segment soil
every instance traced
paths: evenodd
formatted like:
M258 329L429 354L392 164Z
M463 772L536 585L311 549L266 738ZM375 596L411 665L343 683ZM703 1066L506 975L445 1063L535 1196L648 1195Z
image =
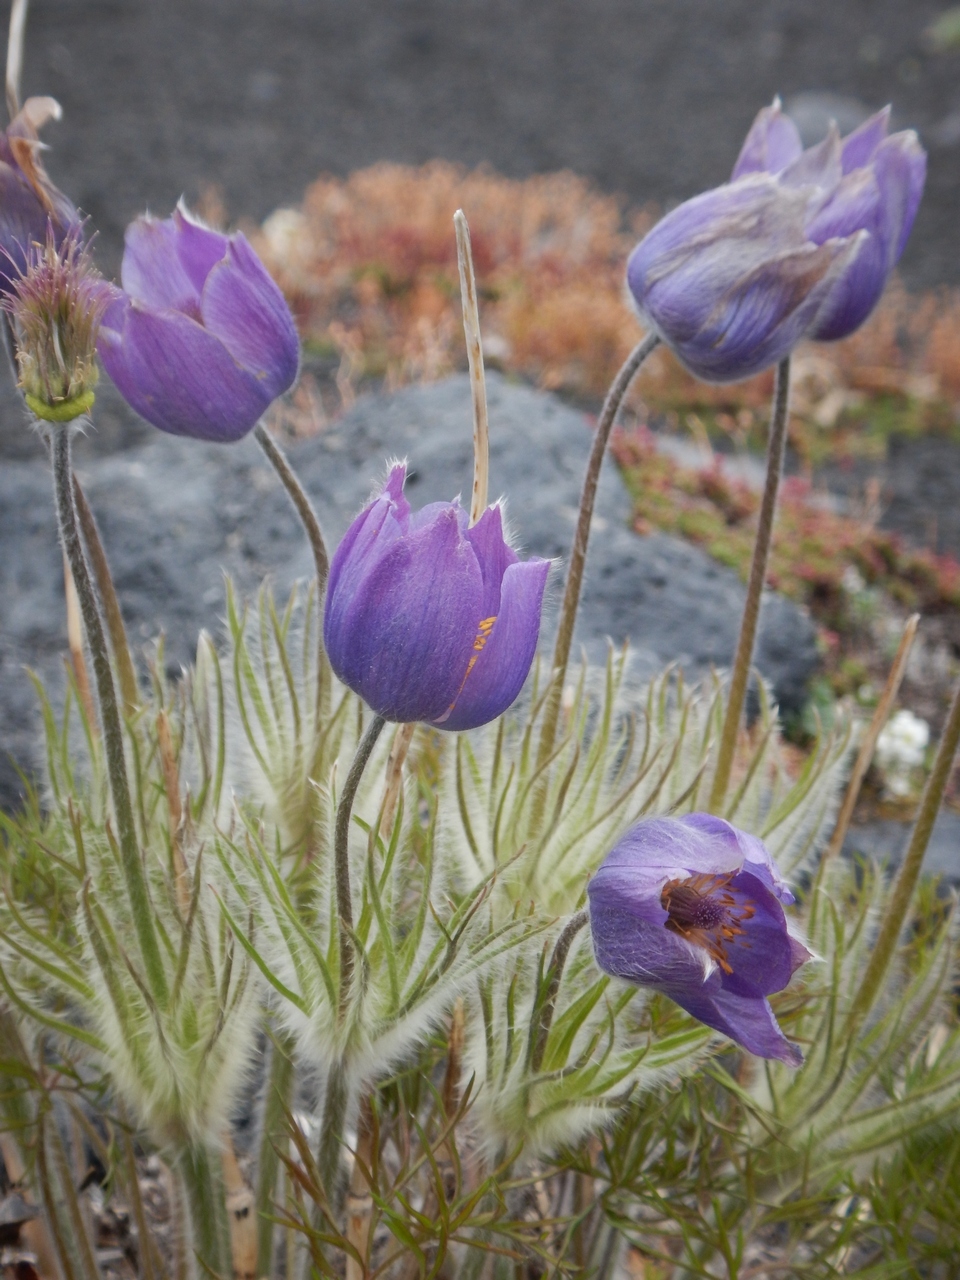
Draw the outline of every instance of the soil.
M146 207L165 215L182 193L195 202L210 184L219 188L229 217L261 219L280 204L295 202L321 170L342 174L382 159L419 163L439 156L471 166L484 163L512 176L570 168L636 204L678 201L726 178L754 112L779 92L814 134L834 113L843 126L893 100L897 127L916 127L931 155L926 196L903 264L909 282L926 287L960 280L960 228L955 217L960 193L960 51L931 52L923 32L946 5L940 0L723 0L355 0L35 0L28 21L24 92L53 94L64 106L64 121L49 128L50 170L99 228L105 267L117 269L124 225Z

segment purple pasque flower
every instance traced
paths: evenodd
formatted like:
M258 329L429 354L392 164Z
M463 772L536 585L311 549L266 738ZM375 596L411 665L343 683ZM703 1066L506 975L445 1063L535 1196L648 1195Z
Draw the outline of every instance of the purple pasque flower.
M762 841L709 814L699 813L680 818L649 818L636 823L611 851L589 884L590 921L597 964L607 973L663 992L698 1020L725 1034L752 1053L796 1066L803 1062L799 1048L784 1037L766 997L786 987L796 969L812 956L805 946L789 933L782 905L794 902Z
M500 505L489 507L472 528L458 501L431 504L413 514L403 494L406 466L394 465L382 493L351 523L332 560L326 597L323 633L330 663L337 676L386 719L399 722L424 721L445 730L466 730L493 720L511 705L524 685L536 648L549 561L532 557L522 563L504 538Z
M127 228L121 274L123 294L109 310L101 326L98 350L107 372L130 405L153 425L172 434L220 442L235 441L251 430L272 402L293 384L298 371L299 345L295 324L282 294L242 234L225 236L198 223L181 204L168 220L140 217Z
M48 120L60 118L61 108L53 98L35 97L27 100L15 118L0 135L0 295L10 294L15 281L26 272L32 245L47 246L49 232L57 250L70 233L80 234L81 219L74 205L51 182L41 162L38 131Z
M906 244L925 184L926 156L913 130L888 135L889 109L881 110L843 140L833 124L823 142L804 151L797 128L775 102L757 115L728 183L691 199L664 217L631 253L627 269L628 286L642 317L654 328L691 372L707 381L728 382L747 377L783 359L802 337L833 341L848 336L869 316Z

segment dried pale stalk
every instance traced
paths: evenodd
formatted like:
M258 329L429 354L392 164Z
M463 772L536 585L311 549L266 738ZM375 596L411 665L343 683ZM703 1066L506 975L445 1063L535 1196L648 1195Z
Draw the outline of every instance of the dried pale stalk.
M824 863L834 857L841 851L865 775L873 757L878 738L888 718L901 684L920 619L920 614L914 614L907 621L881 697L861 744L848 784L846 792L831 839L823 855Z
M234 1280L257 1280L257 1252L258 1246L254 1194L241 1173L231 1140L228 1135L221 1157L230 1233L232 1261Z
M98 733L98 721L91 693L88 674L83 649L83 632L80 605L75 583L68 563L64 555L64 577L67 631L71 662L84 712L92 733Z
M463 322L472 392L474 435L474 474L470 518L471 525L476 524L487 505L489 473L489 430L485 379L475 276L468 223L462 210L457 210L454 217L461 291Z
M157 720L158 743L169 815L172 872L175 882L178 907L184 919L188 917L190 906L190 887L187 867L182 848L182 834L183 816L178 765L171 734L169 720L165 711L160 711Z
M13 0L9 22L5 88L7 109L11 120L18 114L20 106L20 89L22 70L25 29L28 5L28 0Z
M363 1261L359 1261L350 1254L346 1253L346 1280L367 1280L368 1275L369 1245L372 1222L373 1200L367 1173L372 1170L373 1158L374 1130L372 1110L369 1097L365 1097L361 1102L358 1120L357 1148L346 1203L346 1229L347 1239Z
M384 840L389 841L394 821L402 780L402 771L416 727L415 722L398 725L386 766L386 783L379 829L379 833Z

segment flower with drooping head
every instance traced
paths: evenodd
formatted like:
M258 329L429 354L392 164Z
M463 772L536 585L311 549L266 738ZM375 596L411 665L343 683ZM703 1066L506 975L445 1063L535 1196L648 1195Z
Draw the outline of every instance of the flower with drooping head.
M627 269L628 286L640 313L693 374L708 381L725 382L742 379L782 360L800 339L835 340L848 336L869 316L906 244L925 184L926 156L912 130L887 136L889 109L879 112L842 140L834 124L823 142L804 151L797 128L775 102L760 112L745 141L729 183L687 201L663 218L632 252Z
M93 403L98 373L95 360L95 345L102 316L118 292L98 274L77 228L58 244L51 224L44 245L33 243L28 254L24 273L13 278L10 291L1 303L12 319L15 335L19 380L27 405L39 418L55 422L67 422L88 411Z
M299 366L299 344L294 322L283 295L241 233L228 237L199 224L181 207L166 221L142 216L127 228L121 274L123 293L104 318L98 350L109 375L130 405L152 424L169 433L220 442L236 441L252 429L271 403L294 383Z
M493 720L515 701L527 676L536 648L549 561L533 558L521 562L504 537L500 506L489 507L472 528L458 502L434 503L413 514L403 494L406 467L394 465L383 492L353 521L332 559L325 605L324 636L331 665L338 677L386 719L399 722L426 721L444 730L466 730Z
M782 904L794 902L762 841L711 815L699 813L680 818L650 818L632 827L607 857L588 886L591 928L596 961L606 973L662 991L698 1020L722 1032L753 1053L795 1065L802 1063L801 1051L784 1037L766 997L785 988L794 972L811 954L788 930Z
M26 271L32 244L47 244L49 230L57 249L71 232L79 233L81 222L76 208L51 182L40 161L38 131L48 120L61 118L60 105L50 97L29 98L6 130L0 133L0 294L9 294L16 280Z

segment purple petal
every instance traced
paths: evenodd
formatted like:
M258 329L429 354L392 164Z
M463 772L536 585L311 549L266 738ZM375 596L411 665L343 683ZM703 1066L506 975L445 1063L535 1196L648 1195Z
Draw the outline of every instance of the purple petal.
M606 973L640 985L669 990L672 997L674 989L702 993L706 982L711 990L720 988L713 965L705 951L694 947L676 934L645 920L619 902L610 900L602 887L592 880L589 888L591 933L597 965Z
M763 108L758 114L745 140L731 177L732 181L750 173L759 172L777 173L785 168L802 153L803 147L799 132L793 121L782 113L780 101L777 97L771 106Z
M372 563L378 557L380 550L404 534L409 522L409 507L402 492L405 475L405 464L393 468L384 490L350 525L333 556L327 586L327 599L331 602L337 593L341 574L346 570L349 579L355 565Z
M325 607L324 634L330 661L337 676L387 719L405 722L437 719L456 698L471 656L483 583L473 550L462 537L455 509L451 505L431 523L391 542L384 553L368 557L358 555L356 547L338 562L337 579Z
M684 824L708 834L718 841L724 841L736 847L743 867L759 878L781 903L792 904L795 900L793 895L781 877L770 853L760 838L740 830L724 819L705 813L691 813L678 820Z
M843 141L842 152L842 167L844 175L868 164L877 149L887 136L891 109L889 105L865 121L848 135Z
M926 179L927 157L914 131L904 131L891 136L879 147L873 159L873 164L881 194L881 203L887 217L888 235L892 248L891 267L898 262L905 248L922 196Z
M452 731L469 729L489 722L508 708L518 696L525 681L535 654L539 633L543 594L550 565L549 561L532 558L524 562L508 564L499 589L499 611L492 630L484 641L484 633L479 631L473 647L482 645L448 714L433 721L441 728ZM483 618L488 618L489 583L484 581Z
M842 144L835 122L831 122L827 135L822 142L806 150L781 172L779 179L784 186L791 188L810 186L830 190L838 184L843 174L842 161Z
M172 434L222 442L237 440L254 426L272 399L254 377L240 369L225 347L191 318L174 311L152 312L126 300L110 308L108 319L101 327L97 348L107 372L132 407L153 425Z
M135 301L152 308L177 310L200 320L200 290L191 279L181 262L178 249L179 231L173 219L159 220L146 215L132 222L125 233L125 245L121 268L121 281L124 291Z
M226 256L229 241L225 235L204 226L193 218L181 202L171 218L177 231L176 246L180 265L192 283L198 295L202 293L207 278L214 266Z
M723 990L755 999L782 990L787 986L796 966L783 910L776 898L755 876L743 871L731 881L728 890L740 907L747 906L753 910L752 918L743 922L743 932L725 942L726 959L734 972L722 974Z
M877 237L863 232L858 252L834 281L832 287L808 333L809 338L821 341L839 340L854 332L868 317L881 297L889 272L887 265L888 257L883 242Z
M648 818L640 821L623 836L605 860L597 876L614 868L622 868L631 874L648 873L659 880L660 889L668 879L682 879L694 874L721 875L740 869L743 855L735 840L717 840L710 829L702 830L686 819L664 818Z
M696 991L673 987L665 992L695 1018L723 1033L757 1056L779 1060L799 1068L803 1060L801 1050L784 1036L766 999L751 999L722 990L703 989Z
M226 257L214 266L207 277L200 304L204 327L220 340L241 366L252 374L264 387L270 402L291 386L296 377L299 361L299 343L294 322L282 293L242 235L236 235L228 244Z
M502 511L499 503L484 510L476 525L466 531L466 535L476 553L484 583L483 617L497 616L501 611L500 602L501 584L508 568L518 562L518 557L504 538L502 523ZM539 605L537 611L537 626L539 626Z

